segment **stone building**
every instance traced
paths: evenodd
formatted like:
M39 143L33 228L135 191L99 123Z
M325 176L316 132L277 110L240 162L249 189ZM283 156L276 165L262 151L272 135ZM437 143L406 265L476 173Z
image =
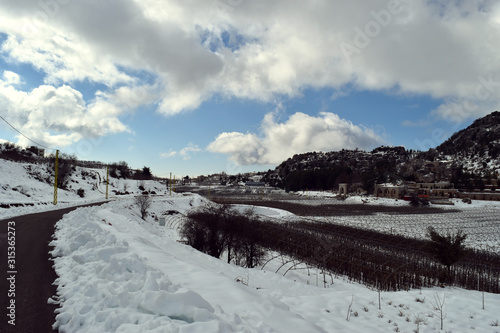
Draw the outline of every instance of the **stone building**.
M374 195L377 197L382 197L386 198L399 199L403 197L405 193L406 187L405 185L382 184L376 184L375 187Z

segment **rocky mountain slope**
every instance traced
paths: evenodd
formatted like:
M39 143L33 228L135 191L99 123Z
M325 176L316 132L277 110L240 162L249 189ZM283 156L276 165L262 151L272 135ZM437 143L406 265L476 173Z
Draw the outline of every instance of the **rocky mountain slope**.
M344 150L336 152L314 152L296 155L280 164L275 170L271 170L265 175L264 180L272 185L291 190L318 189L324 190L335 189L339 183L359 184L364 189L370 192L376 183L400 183L406 181L418 181L425 182L448 181L454 183L457 188L484 188L484 184L490 184L497 179L500 169L500 112L496 111L475 121L472 125L456 133L438 147L424 152L408 150L403 147L379 147L370 152L355 150Z
M436 148L441 157L448 156L452 158L456 164L461 165L469 172L480 172L484 175L488 170L491 174L500 169L500 112L496 111L484 117L478 119L471 125L465 129L454 134L446 141Z

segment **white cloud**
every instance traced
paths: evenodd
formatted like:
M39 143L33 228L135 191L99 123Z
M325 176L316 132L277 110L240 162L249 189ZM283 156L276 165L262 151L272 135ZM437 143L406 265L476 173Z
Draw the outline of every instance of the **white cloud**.
M448 1L404 0L354 0L349 2L292 0L212 1L116 0L87 2L49 0L35 4L29 1L11 1L2 5L0 31L9 35L1 49L12 61L29 63L46 74L45 83L52 84L87 80L105 85L113 89L121 85L129 87L144 86L144 82L138 82L138 72L148 72L154 83L148 82L148 101L158 101L158 111L170 115L196 108L213 95L271 101L276 95L297 96L304 87L329 87L343 95L342 87L349 85L357 89L379 90L390 89L403 93L424 94L437 98L456 99L475 99L478 77L492 75L494 81L500 81L500 44L500 4L492 0ZM500 102L498 86L493 86L495 93L488 98L477 100L478 111L437 109L435 114L446 119L462 114L461 119L493 111L489 107ZM354 51L346 54L346 44Z
M208 145L207 150L216 153L228 154L231 160L241 165L250 164L277 164L298 153L303 153L313 151L323 151L338 150L344 148L352 148L368 149L384 143L384 139L372 130L361 126L355 125L333 113L321 112L316 118L303 113L295 113L284 123L275 122L273 113L266 114L261 127L262 135L250 133L245 134L237 132L225 133L220 134L213 142Z
M159 94L158 87L154 85L141 85L123 86L119 87L110 93L98 92L97 95L101 96L108 101L114 105L118 108L124 110L134 110L141 106L151 104L157 101Z
M170 158L175 157L178 153L178 152L171 149L170 148L169 152L165 153L160 153L160 156L163 158Z
M211 152L220 153L229 155L231 160L241 165L250 164L257 164L261 163L264 164L267 162L263 162L264 156L267 152L267 148L264 146L261 138L254 134L245 134L237 132L226 133L221 133L213 142L208 145L207 150Z
M24 134L39 143L52 147L64 147L85 138L94 138L114 133L128 131L127 127L117 118L122 111L104 99L99 97L89 103L85 102L81 93L70 87L65 85L57 88L52 86L42 85L28 92L17 90L12 84L20 80L16 73L4 73L4 80L0 80L0 102L6 112L5 116L11 124ZM23 136L18 135L18 143L22 145L32 145L30 141Z
M183 148L179 151L177 151L170 149L169 152L165 153L160 153L161 158L172 158L177 156L181 156L184 160L189 160L191 157L191 153L196 153L202 151L198 146L190 143L189 145Z
M11 85L13 86L18 85L22 83L20 76L18 74L11 71L9 71L5 70L3 73L3 80L1 81L0 82L3 86L7 86Z

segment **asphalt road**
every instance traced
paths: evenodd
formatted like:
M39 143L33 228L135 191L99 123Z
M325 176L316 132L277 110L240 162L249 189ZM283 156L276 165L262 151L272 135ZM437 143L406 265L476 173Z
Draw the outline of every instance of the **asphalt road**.
M53 283L57 276L52 266L53 262L49 253L52 249L49 245L52 239L56 222L60 220L63 215L77 208L73 207L58 210L15 217L0 221L0 270L2 278L0 280L0 332L54 332L51 327L55 321L54 311L58 305L49 305L46 301L56 293L56 287ZM83 205L90 206L95 204Z

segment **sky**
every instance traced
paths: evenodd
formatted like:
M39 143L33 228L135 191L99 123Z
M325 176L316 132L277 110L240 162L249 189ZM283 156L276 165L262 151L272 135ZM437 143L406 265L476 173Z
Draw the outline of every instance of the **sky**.
M230 174L271 169L295 154L313 151L332 151L355 148L369 150L382 145L424 150L435 147L459 130L465 128L478 118L500 109L500 2L484 0L375 0L371 1L241 0L112 0L102 1L36 0L0 1L0 115L25 136L21 135L0 119L0 141L10 141L22 145L38 145L76 155L79 159L112 162L125 161L133 168L149 167L156 176L192 176L222 172Z

